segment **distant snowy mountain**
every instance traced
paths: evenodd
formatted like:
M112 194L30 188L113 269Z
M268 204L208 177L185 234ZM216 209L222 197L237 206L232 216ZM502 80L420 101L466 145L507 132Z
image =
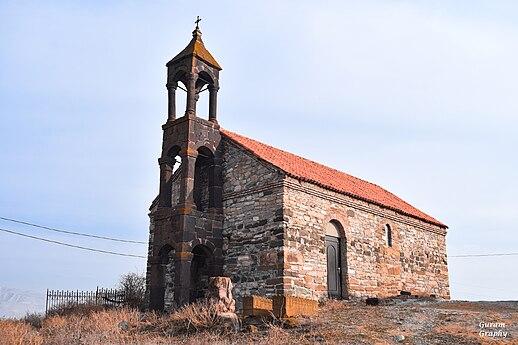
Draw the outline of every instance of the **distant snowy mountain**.
M16 318L25 316L28 313L41 313L45 312L45 293L41 293L32 291L27 291L10 288L0 287L0 318Z

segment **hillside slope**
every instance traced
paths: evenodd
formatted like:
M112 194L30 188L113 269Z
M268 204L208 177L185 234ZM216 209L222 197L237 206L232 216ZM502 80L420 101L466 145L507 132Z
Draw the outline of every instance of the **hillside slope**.
M280 320L270 317L264 320L249 318L242 320L242 331L235 333L223 331L208 313L193 313L193 309L202 310L195 306L188 307L169 315L160 315L119 308L108 310L95 310L76 314L58 315L38 320L33 318L22 321L0 320L0 344L27 344L31 345L54 344L188 344L192 345L249 344L285 345L294 344L416 344L420 345L437 344L518 344L518 302L482 302L397 300L382 306L367 306L361 303L331 301L320 307L318 315Z
M508 343L518 344L518 302L471 302L453 301L431 302L409 300L399 301L392 305L382 306L373 306L355 305L339 303L329 304L324 308L328 312L321 312L318 319L319 331L325 339L332 343L371 344L389 344L393 343L406 344L496 344Z
M29 313L39 313L45 311L45 294L32 291L28 291L10 288L0 287L0 318L11 318L22 317Z

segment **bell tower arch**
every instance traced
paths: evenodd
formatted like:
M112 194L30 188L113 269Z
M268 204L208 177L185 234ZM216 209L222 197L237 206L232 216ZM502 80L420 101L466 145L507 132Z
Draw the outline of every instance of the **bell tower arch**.
M180 306L190 302L202 287L194 285L203 280L191 276L199 271L192 270L192 261L200 255L193 249L202 242L212 252L208 254L211 258L210 274L221 275L223 269L222 246L222 228L223 224L222 205L222 173L221 136L217 119L217 93L219 89L219 73L222 69L205 47L201 38L202 34L198 25L198 21L190 42L184 49L166 64L167 69L168 115L165 123L162 127L163 131L162 153L158 161L160 168L160 181L159 196L151 207L150 247L148 259L147 285L148 289L148 306L176 305ZM170 245L174 271L171 278L160 276L162 270L154 266L161 265L160 248ZM200 92L209 91L209 107L207 118L199 117L196 107ZM173 279L173 292L165 297L174 296L174 301L164 301L163 289L153 288L161 286L164 279ZM186 109L180 117L176 105L176 98L183 95L185 90L186 100ZM173 172L177 157L180 158L179 172Z
M201 38L202 34L197 24L196 29L192 32L193 37L188 46L166 64L168 71L167 82L166 86L168 91L169 104L168 111L168 121L175 121L177 114L176 103L177 89L180 88L186 92L187 101L186 102L185 116L196 116L197 112L196 106L200 93L208 90L209 94L209 99L208 120L217 123L217 95L219 88L219 73L222 69L221 67L205 47ZM179 83L184 84L184 89Z

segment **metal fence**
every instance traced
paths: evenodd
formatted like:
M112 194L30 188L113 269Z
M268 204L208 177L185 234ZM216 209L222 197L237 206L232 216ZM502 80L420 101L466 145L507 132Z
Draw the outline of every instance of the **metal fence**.
M122 290L101 288L97 287L96 291L81 291L51 290L47 289L46 294L46 307L45 311L46 315L53 310L54 310L64 307L70 307L82 305L109 306L118 306L124 304L127 300L125 292Z

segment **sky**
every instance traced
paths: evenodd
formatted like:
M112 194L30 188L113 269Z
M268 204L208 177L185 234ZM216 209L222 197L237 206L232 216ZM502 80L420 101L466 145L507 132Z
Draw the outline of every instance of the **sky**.
M514 1L255 1L67 1L0 1L0 216L65 230L146 242L148 237L148 209L158 190L162 126L167 117L166 63L188 44L198 14L205 44L221 66L217 119L224 128L327 165L382 186L449 226L447 246L452 298L470 300L517 299L518 256L452 257L461 254L518 253L518 161L515 157L518 144L518 4ZM0 286L28 290L62 289L85 290L115 286L121 274L145 271L146 260L81 250L0 232ZM81 246L145 256L147 245L113 242L62 234L0 220L0 228ZM198 113L207 108L201 100Z

